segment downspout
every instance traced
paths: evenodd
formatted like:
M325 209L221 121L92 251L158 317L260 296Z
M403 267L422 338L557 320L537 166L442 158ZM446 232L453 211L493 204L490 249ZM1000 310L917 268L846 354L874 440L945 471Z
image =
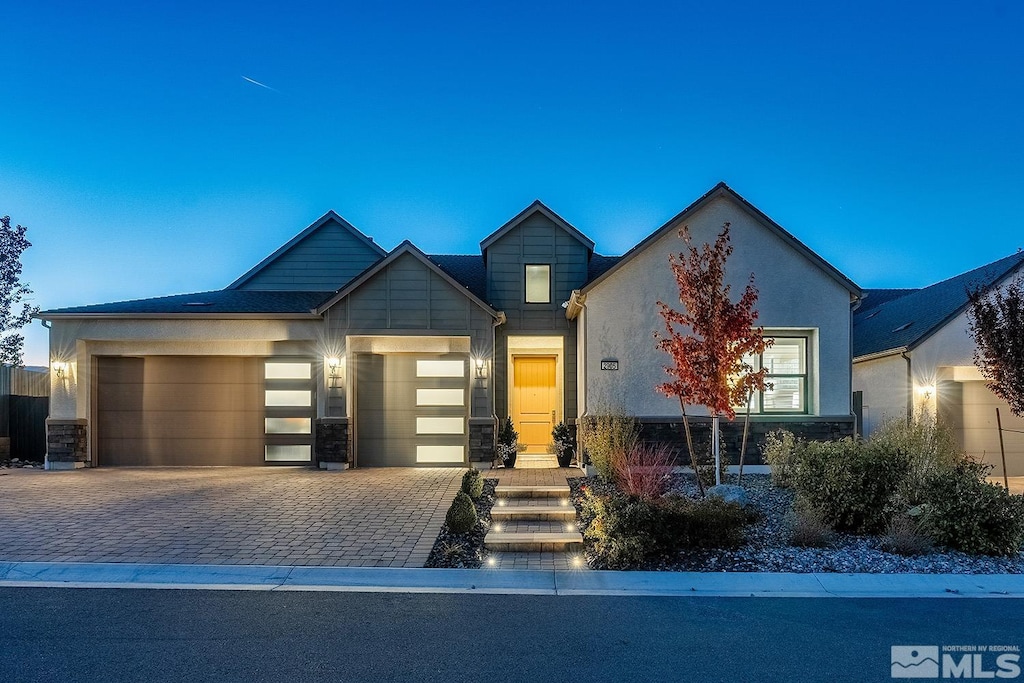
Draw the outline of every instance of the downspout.
M911 359L906 350L901 352L901 356L906 360L907 366L906 378L907 396L906 402L907 414L907 421L908 425L911 424L913 417L913 381Z
M490 372L489 385L492 417L495 430L492 446L496 448L497 442L497 436L499 429L498 417L495 410L496 404L495 378L496 360L496 328L508 321L504 311L499 311L497 317L492 323L491 367Z
M850 361L848 365L849 406L849 414L854 420L854 436L863 431L863 425L859 424L856 416L854 412L853 399L853 316L857 309L863 304L863 297L854 297L851 303L849 331L849 347ZM821 414L819 402L819 415Z

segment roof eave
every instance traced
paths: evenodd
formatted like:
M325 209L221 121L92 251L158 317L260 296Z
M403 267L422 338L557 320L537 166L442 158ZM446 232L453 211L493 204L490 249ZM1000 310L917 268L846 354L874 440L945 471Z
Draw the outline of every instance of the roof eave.
M853 358L852 363L874 360L889 356L901 354L911 349L906 346L902 346L862 355Z
M588 252L592 254L595 248L595 243L584 234L538 199L533 202L480 242L480 251L484 252L495 242L534 213L540 213L563 229L587 248Z
M317 320L322 318L319 314L309 311L289 313L214 313L145 313L81 312L73 313L41 312L32 317L42 320L103 319L184 319L273 320L293 319L298 320Z

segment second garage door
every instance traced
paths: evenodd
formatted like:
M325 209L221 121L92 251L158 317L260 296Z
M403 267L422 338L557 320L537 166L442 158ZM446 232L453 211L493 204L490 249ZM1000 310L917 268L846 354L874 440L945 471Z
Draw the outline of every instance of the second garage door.
M468 356L464 354L429 355L411 354L357 354L356 359L356 457L358 466L439 466L462 465L466 463L467 430Z
M263 361L258 358L236 357L148 357L97 357L96 399L97 417L95 446L98 466L154 466L263 465L264 459Z

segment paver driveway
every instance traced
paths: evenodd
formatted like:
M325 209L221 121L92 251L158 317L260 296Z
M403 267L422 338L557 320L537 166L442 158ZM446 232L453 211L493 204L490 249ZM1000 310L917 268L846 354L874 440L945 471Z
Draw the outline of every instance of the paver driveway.
M379 468L327 473L310 468L120 468L55 472L8 470L0 479L0 561L45 561L352 566L423 566L460 483L463 470L454 468Z

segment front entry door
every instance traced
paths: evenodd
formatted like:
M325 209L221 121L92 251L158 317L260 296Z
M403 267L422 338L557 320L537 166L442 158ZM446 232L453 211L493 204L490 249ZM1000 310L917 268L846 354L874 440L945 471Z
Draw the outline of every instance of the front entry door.
M551 438L551 433L555 423L558 399L556 376L556 356L518 356L513 358L514 376L512 399L512 417L519 435L520 443L526 444L528 453L545 453Z

